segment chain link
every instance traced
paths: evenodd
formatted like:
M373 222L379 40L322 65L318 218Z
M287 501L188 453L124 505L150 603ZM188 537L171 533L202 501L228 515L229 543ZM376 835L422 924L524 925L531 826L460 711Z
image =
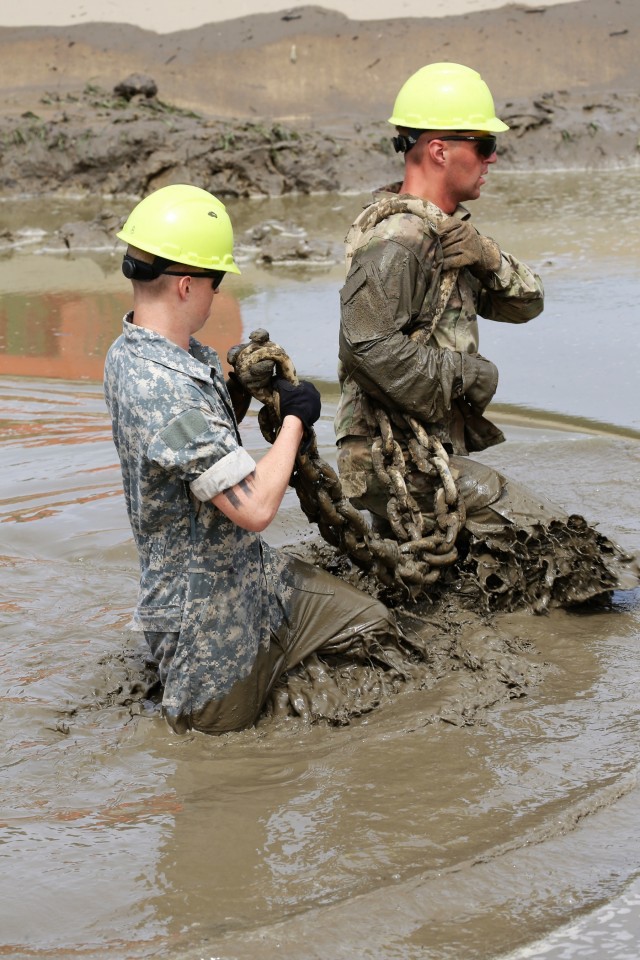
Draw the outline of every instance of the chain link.
M393 421L407 437L407 458L415 469L429 477L435 487L433 517L423 514L407 486L407 460L400 444L395 437L390 416L379 406L374 411L378 434L373 442L371 452L374 471L388 492L387 510L389 523L395 539L381 537L344 495L339 476L319 454L314 430L304 453L299 452L291 482L298 496L301 508L310 522L317 524L320 534L326 542L348 557L362 570L385 588L401 588L414 598L426 591L457 558L456 539L465 522L465 505L458 493L446 450L438 439L431 436L416 419L394 412ZM272 444L281 425L278 392L272 388L273 371L295 385L299 382L292 362L283 348L272 342L266 330L256 330L250 335L249 342L229 350L228 359L241 383L262 405L258 419L264 438Z

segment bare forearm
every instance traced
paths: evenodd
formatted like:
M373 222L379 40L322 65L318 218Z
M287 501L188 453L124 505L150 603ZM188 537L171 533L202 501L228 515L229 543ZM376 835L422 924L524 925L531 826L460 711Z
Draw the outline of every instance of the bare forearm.
M263 531L274 518L281 503L293 469L296 455L303 435L303 424L296 416L286 416L279 434L272 446L256 466L256 470L240 483L217 495L213 500L214 505L237 525L245 529L257 532Z

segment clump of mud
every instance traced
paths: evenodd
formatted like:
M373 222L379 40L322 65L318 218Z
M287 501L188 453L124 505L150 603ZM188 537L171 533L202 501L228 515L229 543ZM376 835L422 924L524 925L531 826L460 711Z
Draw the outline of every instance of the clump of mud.
M481 538L471 536L459 561L419 600L411 600L406 592L385 590L321 539L283 549L384 600L394 610L403 637L366 647L356 644L342 655L315 654L282 676L268 699L259 726L288 723L346 725L405 694L423 693L420 723L443 721L457 726L478 724L489 707L525 696L544 676L547 668L530 638L536 631L522 630L527 615L548 614L557 607L600 610L611 604L613 590L638 586L638 563L578 515L555 521L525 531L514 526ZM78 711L123 707L132 716L160 717L163 691L145 647L109 653L97 666L101 681L93 685L101 694L69 710L58 729L67 734ZM515 633L507 614L523 610L525 619L518 617L519 633Z
M487 611L526 609L541 613L553 607L609 603L613 590L634 588L638 583L638 565L635 558L621 550L615 543L592 527L580 515L572 515L565 519L555 519L528 529L508 525L495 535L490 534L481 539L473 537L458 572L458 589Z
M281 677L264 714L266 718L302 717L305 721L344 724L407 691L438 689L455 673L458 695L451 701L439 695L426 701L429 719L461 724L474 724L487 706L523 696L541 677L543 668L530 641L506 632L499 615L521 609L539 615L558 607L602 609L610 604L614 589L631 589L640 583L637 561L577 515L537 525L528 530L512 526L482 537L470 536L459 561L417 602L402 596L402 590L385 591L325 543L313 542L290 551L384 600L394 610L405 637L400 642L362 651L357 648L339 656L315 655Z

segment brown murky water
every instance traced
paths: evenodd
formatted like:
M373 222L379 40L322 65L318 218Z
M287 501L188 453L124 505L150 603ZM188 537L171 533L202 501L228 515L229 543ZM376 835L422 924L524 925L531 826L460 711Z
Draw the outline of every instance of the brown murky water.
M2 577L0 848L0 957L140 958L249 960L275 957L392 960L637 959L640 936L640 837L637 828L640 727L640 596L617 593L612 609L597 613L511 614L499 627L531 645L527 657L538 680L525 697L471 710L469 726L432 722L440 703L481 699L465 671L453 672L439 688L404 695L344 728L306 727L300 722L269 723L223 738L175 737L137 690L145 648L128 626L135 598L137 572L99 380L105 348L118 333L128 288L110 251L47 255L47 240L33 231L94 213L98 202L61 204L43 212L28 202L0 205L0 219L22 232L23 246L0 255L0 562ZM573 175L499 178L475 212L495 237L541 267L549 301L544 316L523 329L484 324L482 348L501 368L499 419L509 440L485 459L591 520L629 549L640 548L638 501L640 430L636 368L640 193L637 174L612 173L595 182ZM301 374L319 382L325 406L318 433L324 457L332 459L339 266L258 268L241 249L243 272L217 299L207 338L222 353L260 325L289 350ZM238 231L263 218L290 219L338 244L359 198L336 197L237 204ZM306 524L289 495L268 539L281 545L309 534ZM242 434L252 453L264 447L253 412Z

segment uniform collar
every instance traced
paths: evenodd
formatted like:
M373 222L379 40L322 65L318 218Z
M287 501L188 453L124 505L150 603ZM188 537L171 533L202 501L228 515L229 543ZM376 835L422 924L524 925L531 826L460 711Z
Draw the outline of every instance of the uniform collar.
M419 198L414 195L407 193L399 193L403 182L399 181L381 187L374 191L373 196L376 201L390 196L403 197L414 200L418 200L425 205L426 208L430 208L434 214L437 210L438 215L435 219L444 219L450 215L445 214L442 210L430 201ZM471 214L469 210L460 203L450 216L462 220L466 220L470 218Z
M199 380L212 382L212 367L218 365L219 361L216 351L202 344L194 338L190 338L190 350L186 351L181 347L154 331L136 325L133 321L133 310L123 318L123 334L128 345L137 355L167 367L185 375Z

